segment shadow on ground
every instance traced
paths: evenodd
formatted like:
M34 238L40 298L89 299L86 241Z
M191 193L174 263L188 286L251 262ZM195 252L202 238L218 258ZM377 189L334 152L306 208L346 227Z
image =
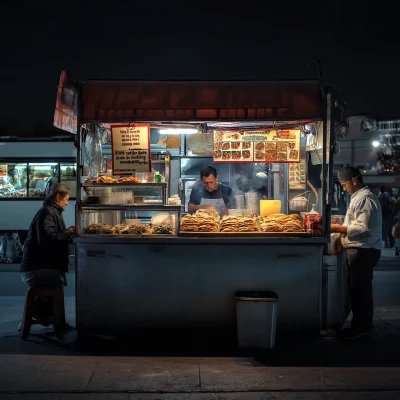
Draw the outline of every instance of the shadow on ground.
M337 341L334 332L325 332L323 336L304 334L289 335L282 333L278 334L275 348L267 350L238 349L235 332L229 331L201 331L176 330L172 331L156 330L138 332L134 335L124 336L106 336L88 335L79 340L75 331L66 334L63 342L59 341L51 333L51 329L44 332L36 332L30 335L28 341L21 341L18 335L4 336L0 341L0 352L4 354L40 354L90 356L153 357L252 357L257 365L271 366L360 367L390 367L400 366L400 332L383 323L376 326L377 330L369 342L350 344L345 344Z

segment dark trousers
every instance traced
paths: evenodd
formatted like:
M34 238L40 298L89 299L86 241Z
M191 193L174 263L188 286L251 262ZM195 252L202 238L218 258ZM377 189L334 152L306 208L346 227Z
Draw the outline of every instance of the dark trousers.
M373 269L377 264L380 258L381 252L380 250L369 248L347 248L346 253L349 270L349 290L350 304L353 315L351 326L355 330L364 332L372 330L373 310L373 298L372 291Z

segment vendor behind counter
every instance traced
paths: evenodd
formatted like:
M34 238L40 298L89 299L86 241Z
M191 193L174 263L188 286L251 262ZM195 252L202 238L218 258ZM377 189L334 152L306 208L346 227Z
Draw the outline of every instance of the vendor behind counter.
M192 214L197 210L211 207L215 208L221 217L228 214L228 208L235 208L235 202L232 189L227 185L218 182L218 175L216 169L211 166L206 166L200 173L201 182L194 186L191 193L188 205L188 211Z

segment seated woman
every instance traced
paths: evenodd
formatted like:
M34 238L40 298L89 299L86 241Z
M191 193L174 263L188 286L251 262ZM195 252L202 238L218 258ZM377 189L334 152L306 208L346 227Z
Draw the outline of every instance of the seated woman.
M28 286L45 285L59 285L61 289L67 284L65 274L68 270L68 240L74 235L75 231L74 225L66 228L62 214L69 201L70 190L65 184L57 184L52 187L50 195L45 199L42 207L35 215L30 225L27 238L24 245L21 266L21 278ZM36 301L36 312L38 307L43 307L42 311L46 314L50 307L46 307L46 301L42 299Z

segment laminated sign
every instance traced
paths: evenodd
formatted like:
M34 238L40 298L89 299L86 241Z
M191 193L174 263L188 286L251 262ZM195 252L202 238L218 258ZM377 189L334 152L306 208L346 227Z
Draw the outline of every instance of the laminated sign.
M111 125L112 158L113 164L112 165L113 175L132 175L138 172L151 172L150 151L150 126L147 124L130 124L128 125Z
M286 130L232 131L214 131L214 162L231 162L284 163L295 163L299 162L300 138L300 131L296 129L290 129Z

